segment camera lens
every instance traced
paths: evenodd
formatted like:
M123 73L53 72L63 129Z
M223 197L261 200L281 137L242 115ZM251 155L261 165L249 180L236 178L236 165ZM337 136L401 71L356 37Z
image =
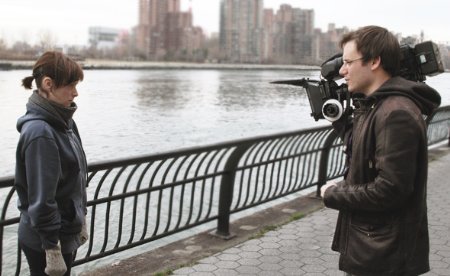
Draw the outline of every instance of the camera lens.
M331 117L336 117L339 113L339 108L336 104L330 103L325 105L324 104L323 112L326 116Z
M330 99L326 101L325 102L322 107L322 111L324 118L331 122L333 122L337 120L342 116L343 112L343 108L342 103L335 99Z

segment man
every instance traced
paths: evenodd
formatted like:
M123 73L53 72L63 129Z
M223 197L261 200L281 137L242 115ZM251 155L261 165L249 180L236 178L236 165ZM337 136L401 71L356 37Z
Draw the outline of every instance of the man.
M409 81L395 75L399 69L400 47L398 41L388 30L377 26L367 26L344 35L340 43L343 53L343 64L339 72L346 80L349 92L353 93L355 109L353 116L346 116L332 124L347 146L347 170L343 181L325 184L321 190L324 202L327 207L339 210L339 215L332 245L332 250L340 252L339 268L349 275L417 275L429 271L429 245L426 198L427 168L427 139L426 126L422 114L429 115L440 103L440 96L435 90L423 83Z

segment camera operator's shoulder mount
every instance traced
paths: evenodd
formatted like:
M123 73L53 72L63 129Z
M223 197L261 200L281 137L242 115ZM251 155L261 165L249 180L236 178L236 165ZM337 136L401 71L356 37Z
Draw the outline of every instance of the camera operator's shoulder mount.
M312 111L311 115L316 121L320 119L326 119L332 122L336 121L344 114L351 114L353 109L351 99L353 93L349 93L346 83L339 85L335 81L341 78L339 71L343 64L342 54L337 54L324 62L321 66L321 80L313 80L306 78L294 80L283 80L271 82L277 84L286 84L304 87L306 91ZM401 58L399 75L404 78L413 81L424 82L427 76L433 76L444 72L443 64L441 58L438 46L430 40L413 46L405 44L401 46Z

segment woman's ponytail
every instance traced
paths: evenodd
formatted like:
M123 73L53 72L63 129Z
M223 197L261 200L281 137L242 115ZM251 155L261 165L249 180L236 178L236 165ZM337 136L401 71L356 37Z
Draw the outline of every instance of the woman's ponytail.
M32 76L28 76L30 77L26 77L22 79L22 86L26 88L27 89L32 89L32 83L34 79L34 77Z

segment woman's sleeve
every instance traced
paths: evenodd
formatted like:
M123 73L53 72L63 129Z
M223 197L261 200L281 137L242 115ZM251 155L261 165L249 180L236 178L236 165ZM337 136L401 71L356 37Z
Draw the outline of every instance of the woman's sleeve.
M35 139L29 143L24 152L26 170L27 174L28 192L28 198L29 204L28 211L31 221L32 227L37 231L40 236L43 247L45 249L53 248L57 245L61 220L56 199L56 192L61 171L61 165L58 148L54 140L45 137L41 137Z

